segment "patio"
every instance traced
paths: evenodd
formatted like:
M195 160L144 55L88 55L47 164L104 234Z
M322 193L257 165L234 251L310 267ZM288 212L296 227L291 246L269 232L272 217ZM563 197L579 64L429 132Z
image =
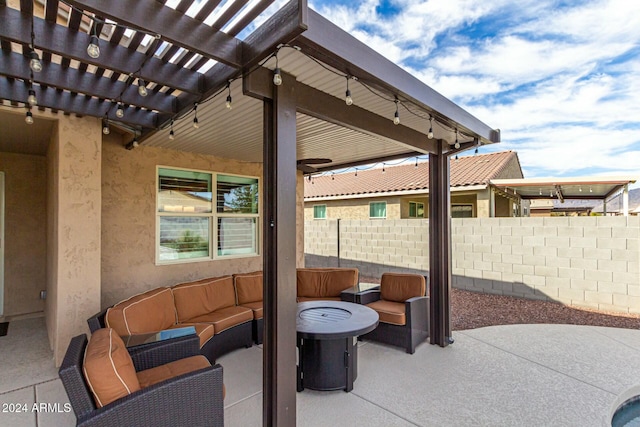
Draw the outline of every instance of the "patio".
M624 329L563 325L512 325L453 332L456 343L444 348L423 343L412 356L398 349L373 343L360 343L359 374L351 393L305 391L296 395L298 425L311 426L364 425L368 426L443 425L607 426L614 407L622 402L619 396L638 384L640 376L640 331ZM63 411L67 400L47 345L43 317L12 322L7 337L0 338L0 360L5 361L1 368L0 404L27 404L29 412L20 414L3 412L0 416L0 424L18 427L70 426L74 424L73 413L30 412L35 401ZM262 424L262 348L255 346L249 349L236 351L221 358L227 392L225 403L225 426L257 426Z

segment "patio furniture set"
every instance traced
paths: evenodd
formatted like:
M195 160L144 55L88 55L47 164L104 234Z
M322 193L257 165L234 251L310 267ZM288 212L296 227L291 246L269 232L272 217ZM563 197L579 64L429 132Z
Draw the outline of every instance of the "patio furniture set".
M223 425L223 400L222 366L215 364L216 358L233 350L262 343L263 317L262 298L263 292L262 271L205 279L151 290L123 301L89 318L88 323L92 334L89 341L84 334L72 339L59 373L80 425L132 425L132 420L140 419L144 425L177 425L175 420L192 425ZM403 347L410 354L428 335L428 301L425 277L417 275L384 273L380 287L361 291L357 269L338 268L334 269L297 269L297 290L298 310L297 321L299 361L298 372L298 391L308 388L320 390L351 389L357 376L357 337Z

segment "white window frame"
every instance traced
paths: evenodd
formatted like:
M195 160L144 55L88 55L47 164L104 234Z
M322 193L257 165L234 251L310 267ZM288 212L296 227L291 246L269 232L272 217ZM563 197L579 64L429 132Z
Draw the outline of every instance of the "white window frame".
M327 218L327 205L325 204L315 204L317 205L313 205L313 219L316 220L326 220ZM315 208L317 207L324 207L324 217L316 217L315 212Z
M156 197L154 209L156 219L155 252L155 261L156 265L165 265L204 262L218 260L222 260L260 256L261 243L262 191L261 178L257 176L238 174L234 173L210 171L190 168L185 168L163 165L156 165L155 189ZM170 169L189 172L202 173L211 175L212 208L210 213L195 213L159 212L158 208L159 200L159 175L160 169ZM209 255L204 257L168 260L160 260L160 218L164 216L171 217L181 216L188 217L205 217L209 218ZM256 179L258 187L258 213L245 214L225 213L218 213L216 204L218 175L224 175L245 178ZM255 247L255 252L244 254L218 255L218 218L256 218Z
M385 201L381 201L383 202L369 202L368 208L369 208L368 214L370 219L386 219L387 217L387 202ZM384 204L385 206L385 212L384 216L380 217L372 217L371 214L371 205L374 204Z

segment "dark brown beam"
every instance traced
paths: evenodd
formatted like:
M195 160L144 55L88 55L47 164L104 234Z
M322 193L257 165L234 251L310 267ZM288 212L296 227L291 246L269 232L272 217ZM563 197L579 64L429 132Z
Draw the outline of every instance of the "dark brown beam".
M238 34L243 30L265 10L275 1L273 0L263 0L257 5L238 22L233 27L228 30L228 34L235 37Z
M125 82L119 81L114 82L109 78L98 77L93 74L70 68L64 68L54 63L47 63L41 72L34 76L39 84L63 89L74 92L86 94L105 99L119 100L127 104L132 104L152 110L173 114L177 112L177 100L174 96L151 92L145 97L140 96L137 91L137 86L128 86ZM2 51L0 55L0 74L24 80L29 80L31 72L28 58L20 54ZM191 95L187 95L182 99L187 103L190 96L191 103L198 99ZM121 100L119 93L123 93Z
M415 151L409 151L393 155L385 156L358 161L338 164L331 164L330 166L320 167L316 167L318 173L331 171L334 170L355 167L362 165L367 165L401 159L420 156L424 156L424 153Z
M35 86L34 88L38 102L38 107L44 107L63 111L66 113L98 117L104 117L105 113L110 109L108 116L110 120L144 128L155 128L158 120L157 114L143 110L132 108L127 109L123 118L117 118L115 115L115 108L110 108L110 102L100 100L79 95L75 95L51 88L45 90ZM22 82L12 81L5 79L0 79L0 94L2 94L2 98L11 101L25 103L28 96L28 86Z
M296 81L297 105L298 112L344 127L374 136L380 137L400 143L413 150L419 151L423 153L436 152L437 144L435 139L429 140L426 135L404 125L394 125L392 121L355 105L347 106L344 101L311 87ZM266 68L262 68L255 71L243 79L243 89L246 95L253 96L259 99L264 99L270 96L268 88L272 79L272 72Z
M242 67L242 56L241 41L224 33L217 31L193 18L160 4L154 0L137 0L133 2L105 2L101 0L67 0L70 4L83 10L92 12L111 19L134 29L162 35L163 40L179 45L189 50L214 59L231 66Z
M218 30L219 30L227 24L243 7L247 4L249 0L237 0L213 23L212 28Z
M221 2L221 0L210 0L206 1L204 6L200 9L194 18L199 21L201 22L205 20Z
M462 133L479 136L487 143L500 141L499 131L492 129L463 109L387 59L314 11L309 9L308 14L309 30L296 39L295 44L303 48L304 52L321 61L347 74L354 75L371 85L409 100L429 111L450 127L458 127Z
M20 11L25 14L29 15L33 14L33 0L20 0Z
M34 17L34 26L36 34L36 43L37 47L49 52L124 74L128 74L136 72L145 59L145 55L111 43L101 43L101 56L97 59L90 58L86 52L86 48L90 40L90 35L67 29L59 25ZM146 80L191 93L198 93L200 74L174 65L165 63L156 58L148 58L145 68L138 74ZM10 8L0 8L0 38L23 44L30 44L31 19Z

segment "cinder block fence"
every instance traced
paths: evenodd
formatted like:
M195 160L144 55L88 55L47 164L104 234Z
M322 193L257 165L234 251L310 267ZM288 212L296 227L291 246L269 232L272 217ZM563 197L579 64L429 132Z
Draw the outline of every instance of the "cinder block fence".
M453 286L461 289L536 299L557 301L569 305L626 313L640 313L640 217L547 217L543 218L476 218L452 220ZM305 222L305 262L308 267L334 266L359 267L362 276L379 277L384 271L405 271L429 274L428 220L406 219L402 220L320 220Z

